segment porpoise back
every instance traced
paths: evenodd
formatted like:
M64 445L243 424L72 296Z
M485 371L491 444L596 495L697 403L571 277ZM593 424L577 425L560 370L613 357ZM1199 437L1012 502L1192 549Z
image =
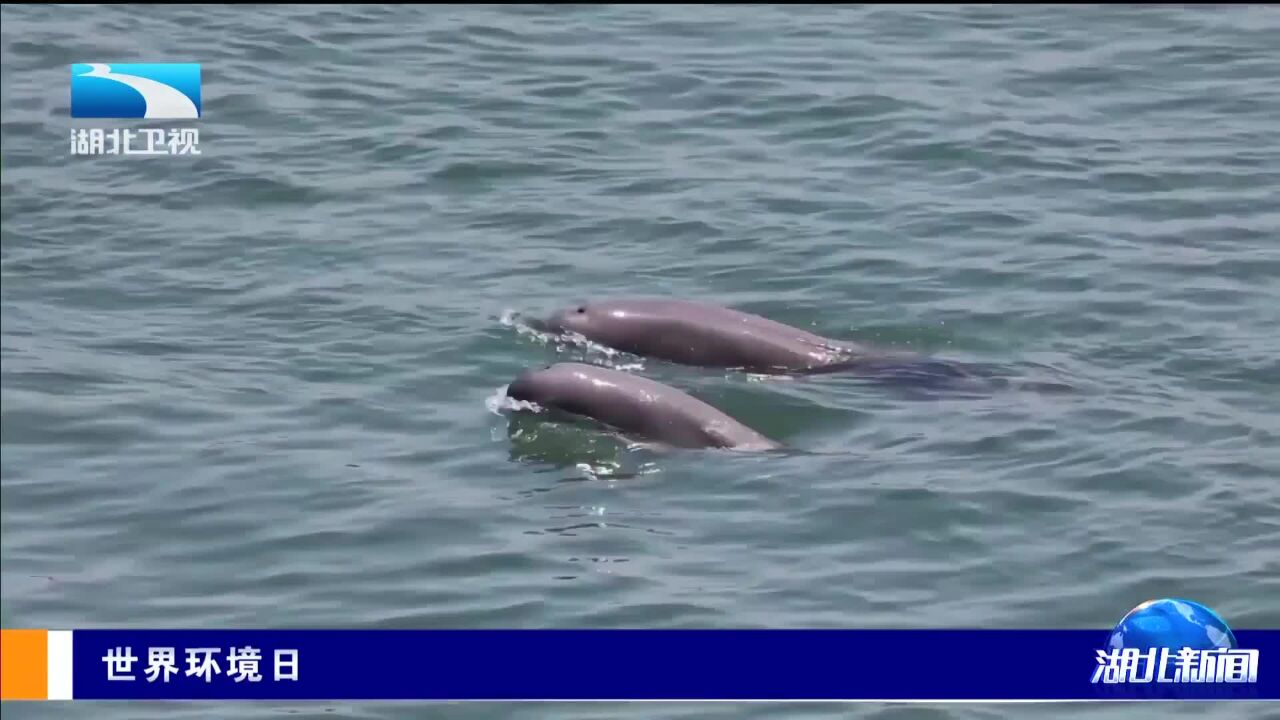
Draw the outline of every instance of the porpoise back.
M732 368L761 373L774 373L822 371L860 357L864 351L852 343L835 340L756 315L725 307L687 300L638 298L597 301L559 311L538 325L553 332L572 332L605 346L642 356L695 366Z
M676 388L642 377L604 367L579 363L561 363L544 368L523 371L508 387L507 395L513 399L532 402L544 407L590 418L623 431L681 447L713 447L746 450L763 450L780 448L779 444L710 405Z

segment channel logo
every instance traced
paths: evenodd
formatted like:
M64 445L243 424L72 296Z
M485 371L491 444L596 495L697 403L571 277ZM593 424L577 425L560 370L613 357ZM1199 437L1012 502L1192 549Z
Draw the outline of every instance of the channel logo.
M78 118L195 119L201 117L201 65L197 63L95 63L91 64L72 64L71 69L71 117Z
M1177 597L1142 602L1123 617L1108 636L1105 649L1097 649L1092 682L1106 685L1125 684L1257 684L1260 652L1256 649L1239 647L1235 634L1217 612L1197 602Z

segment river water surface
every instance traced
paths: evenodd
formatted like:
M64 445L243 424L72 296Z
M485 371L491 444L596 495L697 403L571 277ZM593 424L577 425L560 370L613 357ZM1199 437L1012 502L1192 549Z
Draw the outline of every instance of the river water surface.
M1188 596L1219 610L1234 628L1280 627L1280 13L1265 7L290 7L29 5L3 8L3 625L11 627L1107 627L1151 597ZM915 393L840 375L774 382L562 347L525 330L520 319L587 297L672 295L736 306L837 338L1009 368L1020 377L1066 383L1071 392ZM632 448L589 428L508 419L493 398L524 367L586 357L686 388L793 448L776 456ZM204 64L199 157L70 156L68 64L117 61L190 61ZM1009 717L999 706L442 705L312 703L307 705L6 706L4 718L315 717L402 718ZM1262 717L1260 707L1022 707L1015 715ZM598 658L543 658L569 672Z

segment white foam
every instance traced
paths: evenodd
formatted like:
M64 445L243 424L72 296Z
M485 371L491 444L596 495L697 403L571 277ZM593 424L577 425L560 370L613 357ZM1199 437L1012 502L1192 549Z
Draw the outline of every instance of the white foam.
M511 398L506 394L508 386L504 385L496 389L496 391L485 399L485 405L488 411L495 415L502 415L506 412L515 411L523 411L542 412L543 408L537 404L529 401L522 401Z

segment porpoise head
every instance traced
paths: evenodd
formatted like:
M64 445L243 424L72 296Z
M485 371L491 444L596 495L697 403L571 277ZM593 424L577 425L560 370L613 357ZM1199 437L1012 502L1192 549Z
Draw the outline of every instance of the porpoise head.
M548 381L547 372L552 366L547 366L541 369L527 369L521 372L508 386L506 392L507 396L517 401L532 402L539 402L547 399L554 387L554 383Z
M558 334L575 333L589 339L618 349L629 350L633 345L636 334L645 332L644 327L647 318L622 302L586 302L555 311L541 323L541 329Z
M588 304L584 303L566 308L559 309L551 313L541 324L544 330L556 333L577 332L586 335L591 328L590 319L592 315L589 311Z
M526 369L514 378L507 388L506 395L514 400L535 403L547 409L582 415L592 415L591 408L601 406L597 394L604 387L612 387L612 383L588 376L591 368L573 363L561 363L537 369Z
M586 374L592 368L574 363L561 363L540 368L525 369L508 385L507 395L515 400L533 402L543 405L556 406L574 406L589 389L598 384L605 384L594 378L588 378Z

